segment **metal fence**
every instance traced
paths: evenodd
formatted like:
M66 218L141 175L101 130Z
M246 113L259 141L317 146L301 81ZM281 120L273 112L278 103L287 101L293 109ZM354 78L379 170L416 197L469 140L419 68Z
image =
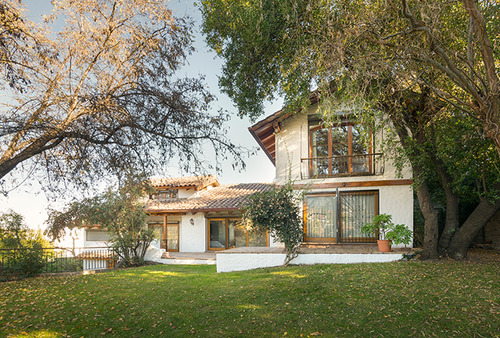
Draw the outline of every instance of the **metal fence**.
M41 273L50 273L71 272L87 270L92 270L109 269L115 267L118 257L112 248L104 247L98 247L94 248L36 248L14 249L0 249L0 275L17 274L31 275Z

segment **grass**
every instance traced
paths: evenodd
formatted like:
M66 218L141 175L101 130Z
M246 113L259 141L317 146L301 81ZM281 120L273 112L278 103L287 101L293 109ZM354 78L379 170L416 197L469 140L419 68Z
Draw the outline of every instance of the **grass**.
M173 266L155 265L91 275L34 278L14 282L0 283L0 336L95 336L106 335L132 337L145 336L305 336L314 335L337 336L498 336L500 332L500 265L497 260L488 263L466 262L419 262L412 261L378 264L296 266L285 268L274 268L234 273L217 274L214 266Z

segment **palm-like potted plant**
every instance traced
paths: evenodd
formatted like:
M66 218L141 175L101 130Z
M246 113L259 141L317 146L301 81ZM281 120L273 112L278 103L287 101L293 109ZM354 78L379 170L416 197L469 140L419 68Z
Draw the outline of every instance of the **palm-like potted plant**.
M391 242L396 245L403 243L407 245L411 242L412 236L412 231L402 224L394 224L392 221L392 216L387 214L381 214L374 217L373 221L362 226L360 232L378 234L379 238L377 241L379 247L379 251L384 252L391 252Z

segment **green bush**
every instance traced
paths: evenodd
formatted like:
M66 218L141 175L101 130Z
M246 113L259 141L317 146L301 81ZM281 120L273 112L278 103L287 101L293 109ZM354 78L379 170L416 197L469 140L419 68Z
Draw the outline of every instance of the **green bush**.
M387 214L381 214L376 216L375 216L372 222L366 224L361 227L361 232L365 233L369 233L378 234L381 240L388 239L386 240L391 240L393 244L399 244L403 243L407 245L410 243L413 235L412 231L408 229L405 225L399 224L394 224L392 221L392 216Z
M16 277L20 278L32 276L43 272L45 265L46 259L43 248L52 246L43 236L40 230L33 230L28 228L24 222L23 216L13 211L9 211L0 215L0 249L4 249L1 256L2 264L1 271L4 278L11 277Z
M291 183L263 192L252 195L244 209L243 218L252 229L269 231L274 237L285 245L286 255L284 263L285 267L294 258L298 255L301 243L303 242L303 230L302 219L300 215L299 201L293 190Z
M31 247L26 247L22 249L14 250L9 251L4 259L4 263L3 270L5 274L18 277L28 277L36 275L43 271L45 263L42 246L35 244Z

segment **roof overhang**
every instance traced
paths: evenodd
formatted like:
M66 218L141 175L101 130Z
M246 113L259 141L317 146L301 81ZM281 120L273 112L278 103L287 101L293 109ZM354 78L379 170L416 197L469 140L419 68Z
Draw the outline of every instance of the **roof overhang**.
M162 210L146 211L151 214L159 215L168 214L185 214L189 212L191 213L204 212L220 212L237 211L241 211L241 208L194 208L192 209L176 209L178 210L170 209Z
M257 142L264 152L274 165L276 165L276 144L275 136L280 130L280 122L292 116L293 113L280 110L258 122L252 126L248 128L251 134ZM318 102L320 98L320 94L317 92L310 93L309 99L310 105L312 105ZM300 109L297 113L300 113Z

